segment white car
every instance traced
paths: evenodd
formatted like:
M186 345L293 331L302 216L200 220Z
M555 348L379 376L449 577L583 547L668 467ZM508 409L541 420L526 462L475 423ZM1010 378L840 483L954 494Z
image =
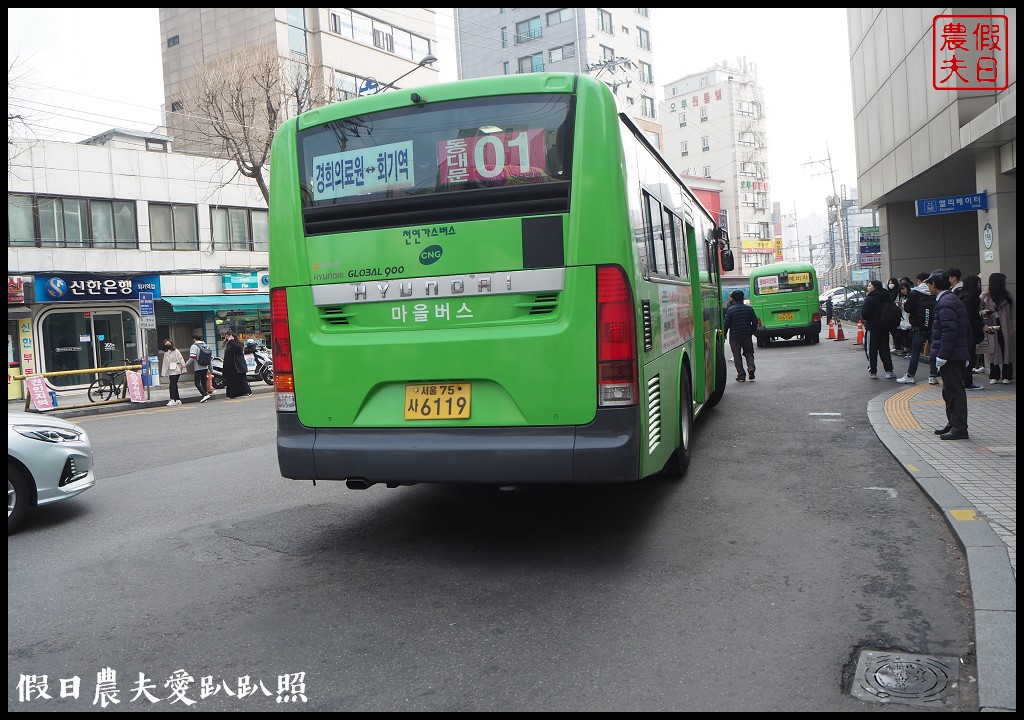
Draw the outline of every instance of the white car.
M39 507L71 498L94 486L93 453L89 438L85 430L61 418L31 413L8 411L8 534L16 532L31 507Z

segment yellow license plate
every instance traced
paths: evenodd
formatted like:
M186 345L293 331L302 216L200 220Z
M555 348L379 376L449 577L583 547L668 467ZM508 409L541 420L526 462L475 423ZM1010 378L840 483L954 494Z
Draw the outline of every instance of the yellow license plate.
M466 419L470 417L471 399L471 383L442 383L426 384L406 384L404 420Z
M782 312L777 314L777 319L781 321L786 321L793 320L795 316L795 312Z

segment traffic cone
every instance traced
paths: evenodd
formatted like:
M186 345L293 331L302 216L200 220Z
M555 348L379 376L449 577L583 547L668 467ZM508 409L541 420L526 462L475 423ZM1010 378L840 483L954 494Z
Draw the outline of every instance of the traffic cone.
M832 340L836 340L835 325L835 318L829 324L829 333L827 339Z
M862 320L858 321L857 335L855 345L864 345L865 333Z
M837 337L834 339L837 341L846 341L847 339L844 334L841 322L836 318L837 332Z

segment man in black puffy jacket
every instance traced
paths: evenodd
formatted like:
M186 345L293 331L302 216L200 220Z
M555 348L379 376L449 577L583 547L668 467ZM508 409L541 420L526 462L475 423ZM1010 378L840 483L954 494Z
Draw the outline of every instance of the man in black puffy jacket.
M732 302L726 310L723 328L723 332L728 333L730 346L733 354L733 360L737 373L736 382L745 382L747 378L744 372L743 358L746 357L747 373L751 382L755 380L754 348L752 339L757 326L757 317L752 307L744 303L744 292L738 289L729 294Z
M869 368L869 378L877 379L877 363L880 354L886 379L896 379L888 341L889 331L881 325L880 321L883 303L889 302L880 280L868 280L867 292L862 309L862 318L865 330L865 344L868 354Z
M934 431L943 440L969 439L967 420L968 416L967 398L963 381L963 364L969 360L968 340L970 328L965 306L950 289L949 275L940 269L932 272L927 280L931 293L937 297L930 341L930 356L938 368L942 381L942 396L946 406L947 425Z

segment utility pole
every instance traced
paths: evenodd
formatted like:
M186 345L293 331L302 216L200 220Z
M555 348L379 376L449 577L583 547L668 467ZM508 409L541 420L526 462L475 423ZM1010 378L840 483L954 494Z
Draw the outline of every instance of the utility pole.
M800 261L800 240L796 202L794 200L794 212L793 214L795 233L797 252L797 260ZM807 260L810 262L810 259Z
M840 278L843 285L849 285L850 281L847 242L845 238L842 217L842 201L837 193L831 157L826 143L826 160L813 160L802 164L806 166L821 163L827 170L831 179L833 193L830 199L830 207L834 205L836 210L835 220L838 230L841 251L842 269ZM830 232L832 219L830 214Z

